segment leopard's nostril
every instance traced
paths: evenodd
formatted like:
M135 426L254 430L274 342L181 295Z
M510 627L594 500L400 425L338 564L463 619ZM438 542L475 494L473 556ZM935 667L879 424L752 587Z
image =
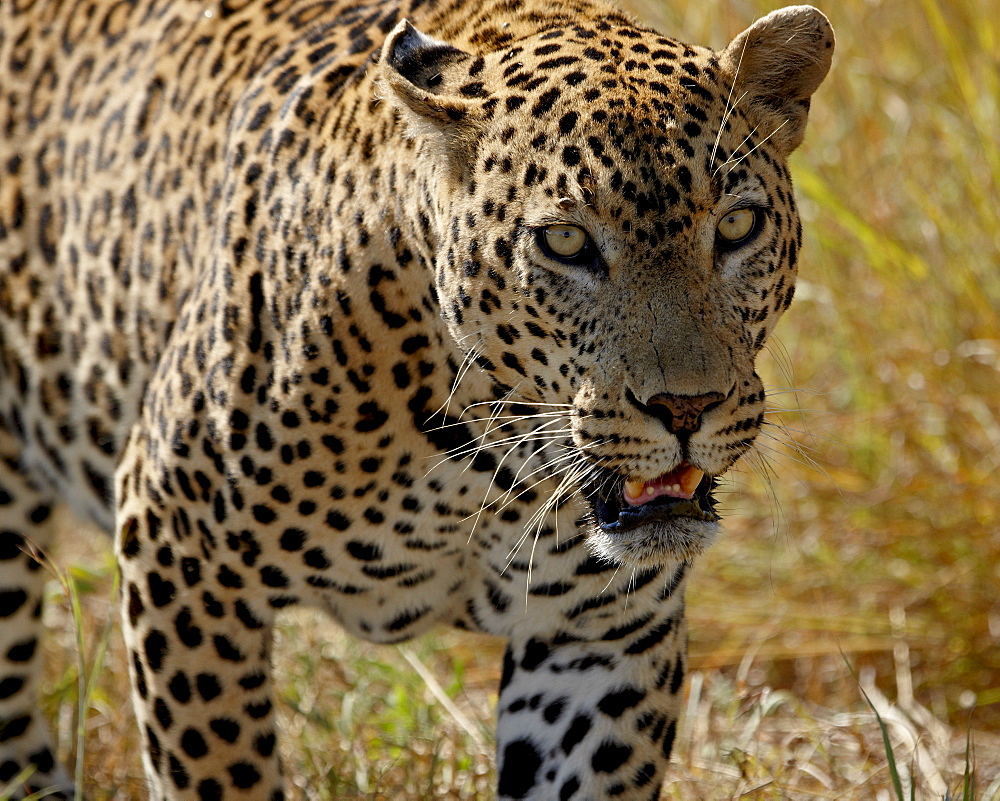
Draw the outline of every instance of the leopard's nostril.
M638 400L631 391L627 391L627 396L632 403L645 412L661 420L673 434L689 434L697 431L700 426L703 413L709 408L722 402L726 396L719 392L713 392L690 396L661 393L653 396L645 403Z

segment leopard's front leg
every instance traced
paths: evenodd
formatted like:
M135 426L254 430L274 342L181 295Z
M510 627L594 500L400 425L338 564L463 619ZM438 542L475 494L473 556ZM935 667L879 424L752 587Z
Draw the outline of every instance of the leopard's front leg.
M151 800L249 798L276 801L284 797L276 742L276 725L269 656L272 640L273 610L260 586L250 586L267 566L253 563L257 553L252 532L238 523L224 481L209 491L204 476L186 474L183 460L168 471L152 450L141 428L134 433L119 470L118 552L122 576L122 620L131 676L133 705L143 747L143 760Z
M602 615L605 624L589 639L576 639L568 629L541 637L532 636L527 624L511 639L505 658L498 708L498 755L499 797L506 799L553 799L581 801L615 798L658 799L676 732L686 660L687 640L682 587L678 587L656 607L642 608L641 598L634 598L612 618Z

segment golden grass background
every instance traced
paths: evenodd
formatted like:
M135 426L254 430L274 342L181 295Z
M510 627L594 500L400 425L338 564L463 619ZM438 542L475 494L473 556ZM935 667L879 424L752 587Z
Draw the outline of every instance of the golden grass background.
M697 567L690 597L692 673L667 799L895 799L880 731L859 690L860 680L885 720L905 788L913 777L916 798L963 798L966 753L974 759L976 799L1000 799L1000 481L1000 109L1000 15L993 0L832 0L822 5L839 34L833 73L814 98L809 134L793 165L806 233L798 296L771 345L765 371L779 408L757 460L732 477L722 503L728 511L725 537ZM442 633L398 649L352 642L322 617L298 612L281 631L277 649L289 779L302 798L488 798L492 779L491 722L501 647L493 641ZM141 785L127 703L124 661L117 632L96 692L86 705L85 785L90 799L135 799ZM717 47L777 4L750 0L634 0L631 11L665 32ZM75 637L64 594L53 582L47 704L72 758L76 672ZM107 616L112 559L105 549L78 555L79 530L69 525L64 550L76 561L89 637Z

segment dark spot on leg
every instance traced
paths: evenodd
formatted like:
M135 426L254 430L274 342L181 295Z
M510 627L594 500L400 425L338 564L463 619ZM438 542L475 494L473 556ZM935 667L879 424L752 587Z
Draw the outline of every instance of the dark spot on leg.
M613 740L605 740L600 745L591 758L591 766L597 773L612 773L620 767L631 757L633 750L631 746Z
M567 730L562 740L561 746L564 753L569 756L575 746L584 738L591 728L591 719L583 715L578 715L573 720L570 726Z
M521 664L522 669L532 671L545 661L550 652L547 644L533 638L528 641L525 649L525 653L522 659Z
M513 798L524 798L534 786L537 772L543 762L533 742L526 739L520 739L507 744L504 750L498 785L498 795L503 796L509 796Z
M618 718L628 709L634 707L645 698L646 692L630 687L629 687L606 694L598 703L598 708L605 714L613 718Z
M248 763L240 762L230 766L228 770L235 786L241 789L246 789L254 786L260 781L261 776L257 769Z

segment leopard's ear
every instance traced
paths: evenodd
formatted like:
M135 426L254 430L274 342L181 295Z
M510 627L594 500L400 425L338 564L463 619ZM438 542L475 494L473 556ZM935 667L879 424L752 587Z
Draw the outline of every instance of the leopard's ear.
M486 95L483 86L470 77L470 66L475 60L473 56L446 43L424 34L404 19L390 33L382 49L379 63L381 94L396 106L413 136L424 138L443 149L460 169L469 163L482 123L482 100L476 100Z
M757 140L767 135L787 155L801 143L804 135L811 96L826 76L831 64L835 41L833 29L825 15L811 6L793 6L774 11L756 22L736 37L721 55L721 66L734 82L732 101L737 107L749 107L754 124L759 124Z

